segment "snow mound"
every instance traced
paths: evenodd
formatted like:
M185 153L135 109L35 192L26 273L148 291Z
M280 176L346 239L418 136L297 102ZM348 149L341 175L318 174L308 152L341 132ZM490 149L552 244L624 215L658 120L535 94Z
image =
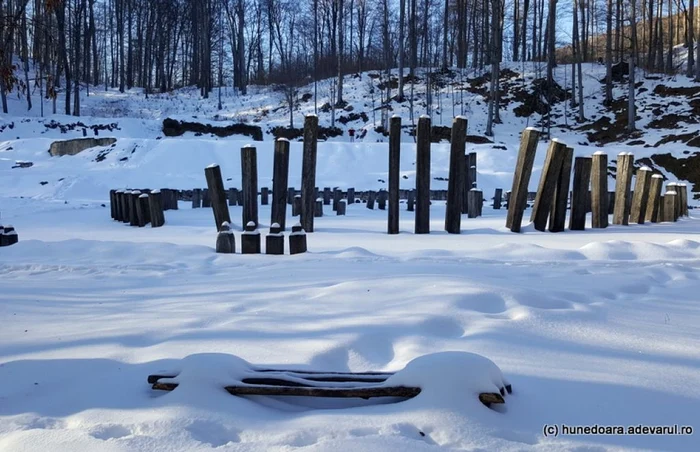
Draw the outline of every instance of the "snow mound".
M421 387L421 392L416 399L421 400L428 405L449 408L454 408L460 411L469 410L478 406L484 408L478 397L480 393L498 393L509 384L503 376L499 367L492 361L484 356L467 352L447 351L421 356L409 362L404 369L387 379L386 384L390 386L400 386Z
M688 244L685 244L686 240L676 240L667 244L658 244L634 241L635 242L615 240L589 243L580 248L580 252L589 259L594 260L661 260L690 259L697 258L699 254L696 250L698 243L687 240Z
M172 373L177 373L177 376L167 379L161 379L160 382L167 382L178 383L178 391L182 393L185 390L190 387L214 386L220 388L233 384L240 381L246 373L250 372L251 366L248 362L234 355L219 353L201 353L191 355L182 359L180 369Z

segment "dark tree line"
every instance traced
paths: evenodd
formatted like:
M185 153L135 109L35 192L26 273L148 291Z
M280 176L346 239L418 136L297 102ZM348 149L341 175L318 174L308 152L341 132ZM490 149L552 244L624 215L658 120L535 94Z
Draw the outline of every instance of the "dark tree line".
M395 67L411 81L419 67L431 70L487 70L492 73L491 98L498 96L497 77L503 60L544 62L547 67L547 84L553 84L553 69L558 61L573 62L573 76L581 85L581 62L602 61L608 66L607 101L612 99L610 76L612 64L630 59L647 71L678 72L673 46L684 44L688 49L686 66L688 75L700 75L700 68L694 50L697 26L695 0L449 0L8 0L0 2L0 83L3 111L7 111L6 95L14 89L26 96L28 108L32 108L30 93L38 90L53 102L53 110L80 115L80 97L98 89L115 88L122 92L138 87L146 94L162 92L189 85L197 86L203 98L212 94L217 86L232 85L244 94L249 84L281 85L292 95L294 85L334 77L333 97L338 105L343 105L343 82L346 75L368 70L380 70L386 78ZM398 89L392 94L389 83L382 100L406 97L404 77L398 77ZM497 101L489 116L489 123L498 122Z

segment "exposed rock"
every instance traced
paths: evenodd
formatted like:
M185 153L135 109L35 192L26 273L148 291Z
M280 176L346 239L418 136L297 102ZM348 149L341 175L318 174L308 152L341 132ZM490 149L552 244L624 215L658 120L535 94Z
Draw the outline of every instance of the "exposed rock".
M354 121L361 120L366 123L369 122L369 118L365 112L360 112L362 113L352 113L347 116L340 116L337 121L343 124L347 124L349 122Z
M289 140L295 140L303 137L303 128L291 128L278 126L273 128L269 132L276 138L285 138ZM331 137L342 136L344 131L337 127L328 127L318 126L318 140L326 140Z
M28 168L33 166L33 162L17 161L15 165L11 167L13 168L11 169L18 168Z
M53 142L50 147L49 152L52 156L75 155L87 149L94 147L111 145L117 141L116 138L79 138L77 139L65 140Z
M677 129L682 127L678 123L680 122L688 124L696 124L697 120L691 116L687 115L682 115L671 113L672 114L663 115L658 117L649 123L647 127L655 129Z
M221 137L226 137L237 134L251 137L255 141L263 141L263 135L262 130L259 126L255 126L239 123L221 127L212 125L193 122L180 121L170 118L166 118L163 122L163 132L165 136L173 137L182 135L187 132L192 132L202 134L212 134Z
M668 87L664 85L657 85L654 89L654 94L664 97L675 96L684 96L691 97L696 95L700 93L700 86L688 87Z
M685 180L691 183L693 187L688 187L690 192L694 192L693 199L698 199L700 196L697 192L697 188L700 183L700 153L697 152L690 156L685 158L678 158L669 153L652 155L651 158L656 164L662 167L668 172L674 175L677 180Z
M654 147L658 147L665 144L678 142L682 142L692 146L700 147L697 145L698 139L700 136L698 132L689 133L674 135L668 135L664 136L661 140L654 144ZM693 144L690 143L693 142Z

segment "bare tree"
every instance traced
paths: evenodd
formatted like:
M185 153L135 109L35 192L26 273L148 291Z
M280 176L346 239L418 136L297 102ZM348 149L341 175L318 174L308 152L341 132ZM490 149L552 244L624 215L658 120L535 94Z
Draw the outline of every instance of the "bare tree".
M612 31L613 0L607 0L606 29L606 45L605 56L606 72L605 95L605 105L611 105L613 100L612 95L612 37L613 29Z

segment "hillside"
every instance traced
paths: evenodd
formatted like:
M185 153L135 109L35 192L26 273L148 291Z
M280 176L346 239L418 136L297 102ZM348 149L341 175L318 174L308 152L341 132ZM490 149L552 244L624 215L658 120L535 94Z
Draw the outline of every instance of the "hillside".
M15 196L70 197L92 199L113 186L169 186L175 188L189 188L203 185L199 169L216 160L234 185L240 178L239 159L233 150L254 139L240 134L226 137L188 132L175 138L163 134L163 121L169 118L219 127L239 123L260 128L264 139L257 147L268 151L276 133L289 126L289 111L282 91L264 87L251 87L247 96L237 96L229 89L222 90L222 110L217 110L217 89L209 99L200 99L196 89L183 89L171 93L146 96L138 89L124 93L97 87L81 100L83 118L49 115L41 119L38 96L34 96L34 108L27 113L24 100L10 95L10 114L0 118L0 189ZM551 135L575 147L576 155L588 155L602 147L612 158L619 152L634 152L638 165L647 164L670 179L686 180L692 184L700 183L700 162L696 148L700 146L700 87L682 76L640 78L637 84L637 133L626 134L627 77L619 76L614 93L616 101L610 109L601 105L604 65L590 64L584 66L585 124L576 123L576 112L565 99L571 95L559 89L551 113ZM528 126L544 127L548 112L546 100L538 88L545 69L536 63L512 64L501 72L501 123L495 126L495 137L485 137L487 111L488 75L452 72L435 75L431 118L435 127L449 127L454 113L468 117L469 149L478 152L479 183L482 188L509 187L520 130ZM386 179L386 138L381 132L380 87L385 81L375 72L346 76L344 93L345 107L335 111L335 127L320 148L319 185L379 188ZM84 127L90 137L96 127L100 137L111 136L118 138L116 146L106 149L95 148L72 158L50 158L46 151L53 140L82 137ZM413 141L409 101L399 103L394 100L387 104L388 115L399 114L404 118L402 169L405 188L412 187L413 155L409 144ZM294 127L303 127L303 115L314 112L313 85L299 87L293 111ZM320 127L332 127L329 99L331 81L318 82ZM447 145L435 144L432 170L438 189L447 173ZM425 72L418 71L414 87L414 117L426 113ZM271 152L262 152L259 173L263 187L271 176ZM554 71L559 86L569 86L571 66L561 65ZM297 184L300 160L293 154L290 184ZM356 142L350 143L348 129L356 129ZM542 162L546 142L542 142L537 161ZM438 139L449 134L436 129ZM50 112L51 105L45 101L44 110ZM412 87L406 83L407 95Z

